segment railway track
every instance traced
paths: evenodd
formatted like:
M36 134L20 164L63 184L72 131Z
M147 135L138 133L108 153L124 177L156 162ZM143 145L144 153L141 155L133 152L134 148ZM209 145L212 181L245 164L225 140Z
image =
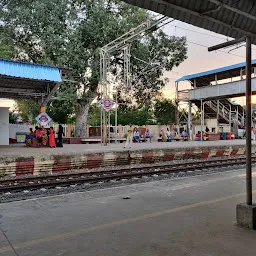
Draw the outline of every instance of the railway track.
M35 177L21 178L6 180L7 179L0 180L0 195L2 194L14 192L15 193L20 192L25 190L28 191L38 190L44 188L49 189L59 187L75 186L87 183L92 184L100 182L108 182L112 180L119 180L136 178L149 177L155 175L166 175L170 174L191 172L198 170L216 168L214 169L235 165L244 165L246 160L245 157L238 157L234 158L229 158L208 160L192 162L170 164L164 163L160 165L133 167L116 170L109 170L105 171L80 173L62 174L45 176ZM256 162L256 156L252 158L252 162Z

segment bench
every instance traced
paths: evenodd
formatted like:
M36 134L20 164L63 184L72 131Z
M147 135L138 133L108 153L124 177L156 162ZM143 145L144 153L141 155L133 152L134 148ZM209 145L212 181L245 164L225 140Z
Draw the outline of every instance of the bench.
M81 142L84 144L94 144L101 143L101 138L85 138L80 140L82 141Z
M162 141L162 137L158 137L157 141L160 142L169 142L166 138L166 141Z
M84 144L97 144L101 143L101 138L83 138L82 140L81 138L81 142ZM117 142L121 143L126 141L126 138L117 138ZM115 143L116 139L115 141L115 138L110 138L110 143Z
M79 137L63 137L63 144L81 144L82 142L81 143L81 138Z

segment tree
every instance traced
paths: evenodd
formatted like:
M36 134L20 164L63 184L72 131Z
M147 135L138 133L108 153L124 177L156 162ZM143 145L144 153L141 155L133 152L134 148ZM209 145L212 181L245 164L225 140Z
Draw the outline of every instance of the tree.
M90 104L97 95L99 84L99 49L147 19L148 15L146 11L117 0L85 0L81 1L59 0L3 0L1 4L4 11L3 24L11 31L12 39L19 52L29 60L34 62L45 63L61 66L65 65L71 67L73 71L73 78L76 82L71 85L76 89L72 94L73 106L66 106L62 109L76 108L76 136L84 137ZM179 65L186 57L186 42L184 38L169 37L160 30L155 32L151 31L144 37L134 41L132 47L132 55L148 62L155 57L155 64L153 72L150 65L145 71L144 63L132 58L132 72L136 78L132 85L131 96L135 98L139 106L145 108L150 104L152 99L165 84L167 80L163 76L164 70L171 70L173 66ZM52 107L56 106L61 107L61 103L52 103ZM72 97L69 90L66 97Z
M98 104L94 104L90 106L87 122L88 125L95 126L100 126L101 122L101 110L99 105Z
M122 109L118 110L118 126L119 124L124 125L129 125L130 123L140 126L148 124L153 124L153 117L151 112L144 109L139 109L135 107L130 107L132 108ZM111 115L111 124L114 125L115 123L115 117L114 110Z
M31 117L33 122L34 120L35 122L35 118L38 114L38 111L40 107L38 102L32 99L26 99L24 100L17 100L15 105L15 109L19 114L24 122L27 122Z
M47 108L47 112L54 122L56 122L60 124L65 124L71 121L72 120L75 113L75 103L77 99L76 94L76 88L71 85L73 84L69 83L65 83L60 86L60 87L55 98L50 102Z
M175 113L176 107L174 103L170 100L166 99L159 99L161 100L157 100L155 104L155 109L154 113L157 123L163 125L174 123L175 123Z
M13 113L15 112L9 111L9 123L11 124L15 124L17 120L18 117L17 114Z
M0 58L10 59L14 57L15 55L15 48L9 35L7 30L0 26Z

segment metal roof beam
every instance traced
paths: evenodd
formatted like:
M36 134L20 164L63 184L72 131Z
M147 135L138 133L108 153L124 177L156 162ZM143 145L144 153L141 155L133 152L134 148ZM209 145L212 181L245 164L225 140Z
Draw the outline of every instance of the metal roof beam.
M243 37L242 38L230 41L216 45L208 48L208 50L209 52L221 49L225 47L227 47L237 44L244 42L246 39L247 38Z
M51 91L46 98L47 99L44 99L41 106L46 106L48 104L52 97L59 87L61 83L56 83L54 87Z
M256 35L250 32L247 32L242 29L229 25L221 21L203 14L193 11L184 7L178 6L174 4L170 3L166 1L160 0L151 0L157 3L162 4L166 6L168 6L174 9L191 14L195 16L200 17L212 22L217 23L232 30L232 29L235 30L240 33L250 36L255 39L256 39Z
M223 7L234 12L244 16L248 18L252 19L256 21L256 16L254 16L246 12L240 10L236 8L223 3L217 0L208 0L211 2L218 5Z

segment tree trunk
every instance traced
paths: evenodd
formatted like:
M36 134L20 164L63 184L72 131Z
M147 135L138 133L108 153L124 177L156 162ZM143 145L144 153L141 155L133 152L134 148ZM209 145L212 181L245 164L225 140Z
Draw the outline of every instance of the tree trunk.
M80 101L78 104L76 114L76 128L75 133L77 138L78 137L82 138L86 137L86 127L88 115L89 110L90 106L90 102L86 101Z

